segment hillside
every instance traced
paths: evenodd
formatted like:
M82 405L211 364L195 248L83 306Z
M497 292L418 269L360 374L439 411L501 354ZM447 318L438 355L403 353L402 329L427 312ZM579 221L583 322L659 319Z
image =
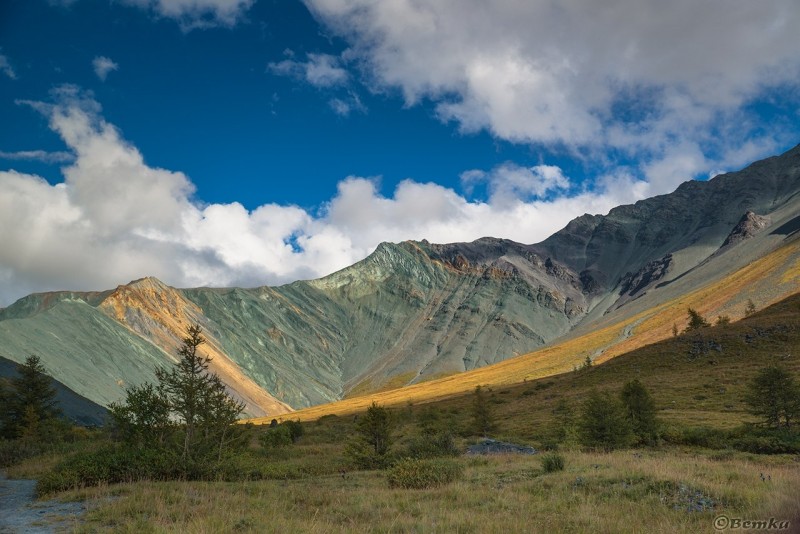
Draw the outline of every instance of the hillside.
M77 393L103 406L122 397L126 385L153 379L154 368L171 363L185 327L194 322L203 326L214 367L235 395L246 402L248 415L269 416L375 391L408 386L394 395L399 399L436 396L470 389L476 383L505 383L567 370L587 357L600 361L669 336L674 322L680 324L688 304L711 316L722 314L739 317L748 298L761 307L798 291L796 224L800 211L800 147L706 182L687 182L671 193L613 209L607 216L584 215L540 244L526 245L493 238L444 246L425 242L383 243L366 260L324 278L277 287L179 290L148 277L110 291L87 293L67 292L31 295L0 311L0 356L20 362L30 353L38 354L57 379Z

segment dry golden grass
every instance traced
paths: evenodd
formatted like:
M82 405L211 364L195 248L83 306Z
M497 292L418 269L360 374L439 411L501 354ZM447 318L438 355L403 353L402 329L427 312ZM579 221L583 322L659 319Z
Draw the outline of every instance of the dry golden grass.
M735 320L742 317L746 300L750 297L762 308L800 290L800 242L793 242L706 287L587 334L549 346L528 354L475 370L393 390L375 392L297 411L284 415L283 419L310 421L329 414L345 415L363 411L374 401L387 406L401 406L410 403L430 402L464 394L479 386L502 387L564 373L581 364L587 356L603 352L595 361L599 363L610 360L635 349L672 337L673 324L682 330L687 323L686 312L688 307L694 308L711 320L723 312ZM269 423L272 417L252 419L255 424Z
M544 475L537 456L514 456L458 459L466 467L463 480L437 489L421 490L390 489L382 472L354 472L344 479L338 475L298 480L233 483L140 483L73 492L68 498L86 499L90 510L83 523L75 525L77 532L282 532L334 533L339 532L625 532L680 533L713 532L714 517L791 519L800 513L799 504L786 499L800 484L800 469L787 458L763 458L740 455L725 458L675 451L597 453L565 452L566 470ZM759 479L762 472L772 477L768 483Z

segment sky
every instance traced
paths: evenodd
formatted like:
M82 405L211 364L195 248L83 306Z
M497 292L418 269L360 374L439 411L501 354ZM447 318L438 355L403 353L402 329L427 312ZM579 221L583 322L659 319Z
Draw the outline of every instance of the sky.
M494 0L1 0L0 5L0 307L34 291L100 290L152 275L176 287L273 285L323 276L364 258L382 241L422 240L453 243L491 236L537 243L584 213L605 214L614 206L669 192L688 179L704 180L788 149L800 142L800 4L795 0Z

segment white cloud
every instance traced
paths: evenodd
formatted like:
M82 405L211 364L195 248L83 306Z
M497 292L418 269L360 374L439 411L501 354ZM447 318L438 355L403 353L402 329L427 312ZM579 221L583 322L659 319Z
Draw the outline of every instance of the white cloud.
M55 91L55 103L26 102L42 113L77 158L64 169L64 183L52 185L38 176L0 170L0 264L0 302L5 304L32 291L107 288L150 274L176 286L213 286L273 284L321 276L356 262L367 255L381 242L424 238L437 242L469 241L484 236L500 236L528 243L540 241L583 212L601 213L622 202L638 199L647 189L627 175L610 178L605 189L549 199L541 197L570 186L560 168L542 165L527 168L506 164L489 171L471 171L493 191L487 202L470 201L451 189L433 183L401 182L390 197L380 195L374 178L348 177L339 183L336 195L316 214L295 206L268 204L249 211L238 203L201 205L193 199L194 186L183 173L148 166L138 150L122 138L118 130L101 117L99 104L69 85Z
M32 151L18 151L14 152L0 151L0 159L13 160L39 161L45 163L63 163L72 161L75 157L72 153L63 151L49 152L42 150L34 150Z
M11 65L9 60L6 55L0 54L0 71L8 77L13 80L17 79L17 75L15 71Z
M645 164L654 177L653 192L669 191L682 171L710 172L712 163L731 168L738 148L760 135L761 157L780 144L788 144L797 133L796 120L788 132L758 121L747 106L774 87L792 87L797 95L800 66L796 29L800 24L800 3L794 0L712 2L703 0L574 0L567 2L560 0L432 0L426 1L304 0L317 18L349 42L348 61L361 67L368 83L376 90L400 89L408 106L426 100L433 102L442 121L455 121L464 132L487 130L498 138L583 153L596 166L609 148ZM668 170L669 154L677 145L684 156L676 168ZM704 166L695 149L708 158Z
M366 113L367 109L357 94L351 92L345 98L333 98L329 101L329 105L334 112L338 115L345 117L349 116L352 112Z
M289 76L303 80L312 85L319 88L331 87L345 84L348 79L348 72L341 67L338 59L333 55L309 53L305 62L288 59L278 62L270 62L267 67L276 75ZM294 56L292 51L288 50L284 53L290 57Z
M105 81L109 73L119 69L119 65L109 58L104 56L98 56L93 59L92 64L96 75L101 81Z
M122 0L126 3L150 10L162 16L177 20L185 31L216 26L232 27L238 23L255 0Z
M569 181L558 166L542 165L531 167L522 167L511 162L508 162L497 167L490 172L475 169L464 172L461 176L462 183L468 190L477 183L485 182L488 186L490 202L495 205L509 205L519 201L533 198L544 199L548 193L569 188Z

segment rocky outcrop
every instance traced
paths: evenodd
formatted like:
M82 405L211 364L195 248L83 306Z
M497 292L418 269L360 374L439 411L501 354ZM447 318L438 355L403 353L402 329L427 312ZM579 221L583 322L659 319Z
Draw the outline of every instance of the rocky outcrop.
M722 248L732 246L752 237L765 228L770 225L770 218L757 215L752 211L748 210L733 229L722 244Z
M662 258L649 262L641 269L636 273L627 273L620 282L620 295L632 297L635 296L665 277L673 260L671 253Z

